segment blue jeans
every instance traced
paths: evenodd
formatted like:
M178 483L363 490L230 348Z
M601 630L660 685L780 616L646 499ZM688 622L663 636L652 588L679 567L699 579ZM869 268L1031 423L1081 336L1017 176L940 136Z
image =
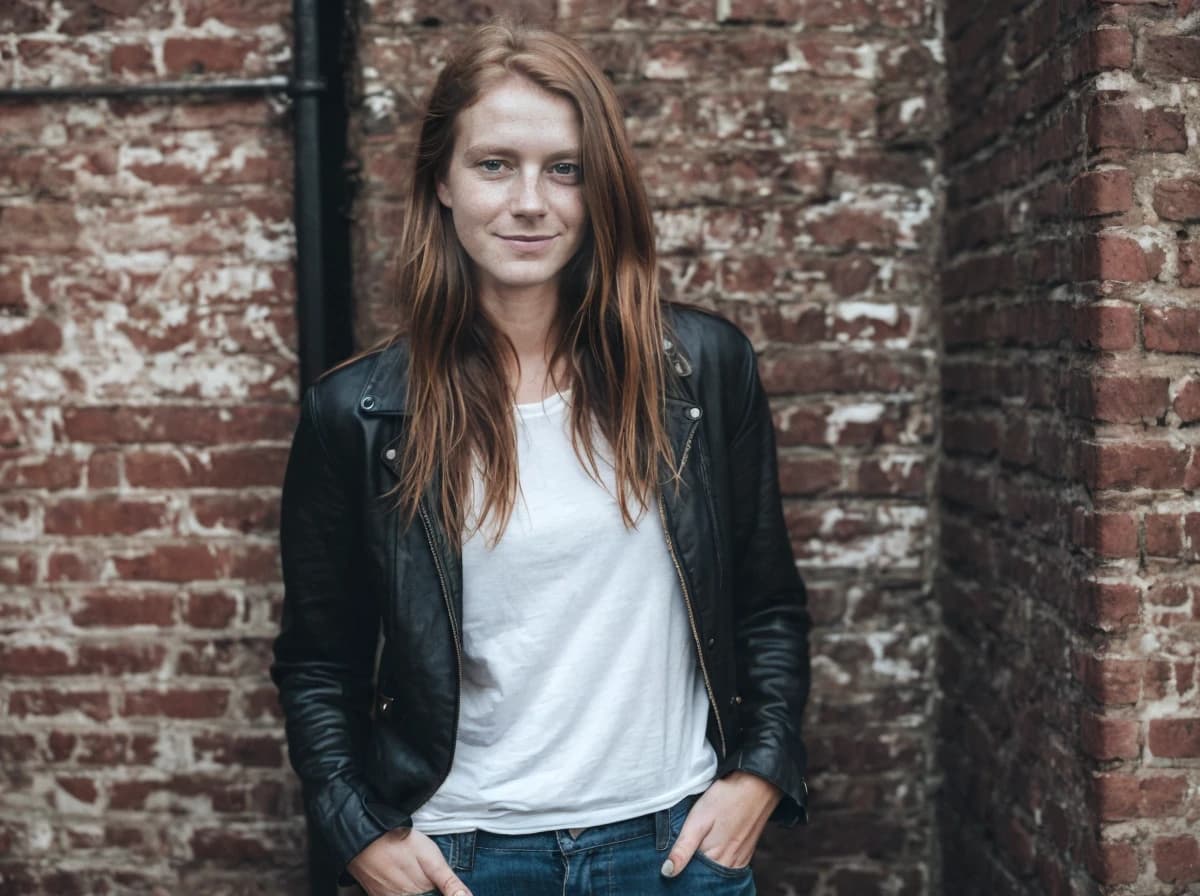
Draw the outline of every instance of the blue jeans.
M698 795L689 795L668 809L622 821L583 829L574 837L567 829L522 835L503 835L482 830L431 836L455 871L476 896L649 896L654 893L678 896L753 896L756 892L751 867L736 869L721 866L698 851L682 872L672 879L661 876L660 869Z

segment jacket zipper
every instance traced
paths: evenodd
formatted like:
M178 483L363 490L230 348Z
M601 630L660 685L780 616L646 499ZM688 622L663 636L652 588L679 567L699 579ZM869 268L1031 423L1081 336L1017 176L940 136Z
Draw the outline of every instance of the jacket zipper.
M684 445L677 468L678 475L682 476L682 470L686 463L694 440L699 427L698 424L693 426Z
M463 674L463 665L459 632L440 559L434 543L431 523L422 500L418 506L433 561L438 574L441 590L446 607L451 628L457 664L457 676L458 690L455 697L454 721L453 730L457 732L458 726ZM447 767L447 774L453 762L457 737L451 744L450 758ZM428 794L432 795L440 785L440 780Z
M722 536L721 528L718 521L708 465L705 452L701 452L699 456L700 462L700 473L714 537L717 542L717 549L714 553L718 577L718 591L724 588L724 571L720 548Z
M727 754L726 742L719 710L704 658L702 646L689 593L682 568L679 562L667 522L664 498L660 489L658 495L658 509L670 555L679 579L697 652L699 664L708 697L716 721L721 750L721 759L725 758ZM684 451L684 458L691 443L690 436ZM682 462L679 466L682 471Z

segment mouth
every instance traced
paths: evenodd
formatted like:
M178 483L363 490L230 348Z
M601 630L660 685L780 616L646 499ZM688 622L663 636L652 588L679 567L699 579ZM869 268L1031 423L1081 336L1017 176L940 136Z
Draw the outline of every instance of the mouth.
M500 239L518 252L531 252L540 250L550 245L557 237L556 233L547 235L500 235Z

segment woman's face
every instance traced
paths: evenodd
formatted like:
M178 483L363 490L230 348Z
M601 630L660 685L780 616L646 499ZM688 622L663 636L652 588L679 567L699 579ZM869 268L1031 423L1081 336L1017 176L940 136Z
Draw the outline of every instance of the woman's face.
M575 107L568 99L543 89L524 78L512 75L496 83L459 114L454 148L445 173L436 186L439 199L451 212L456 235L473 263L477 284L485 300L530 293L556 300L559 274L582 243L587 221L581 183L579 122Z

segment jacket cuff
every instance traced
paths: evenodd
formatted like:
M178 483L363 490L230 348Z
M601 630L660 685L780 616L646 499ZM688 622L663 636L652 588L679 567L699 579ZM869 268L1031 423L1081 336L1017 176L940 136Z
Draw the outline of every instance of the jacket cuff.
M346 779L332 781L311 804L309 816L316 830L324 841L339 872L339 884L346 885L355 882L345 869L349 863L372 842L396 827L411 827L411 816L363 793Z
M782 792L782 798L768 819L786 828L791 828L808 823L808 796L807 785L799 766L788 759L761 748L744 747L731 753L718 765L717 777L723 777L736 770L741 770L758 776L776 785Z

